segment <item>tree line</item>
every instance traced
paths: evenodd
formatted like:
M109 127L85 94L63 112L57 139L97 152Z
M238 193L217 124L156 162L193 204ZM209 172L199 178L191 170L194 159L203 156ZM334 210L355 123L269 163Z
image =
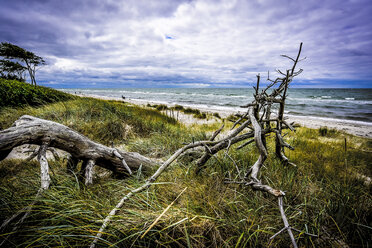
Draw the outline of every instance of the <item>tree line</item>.
M41 57L37 55L32 52L13 44L6 42L0 42L0 57L3 57L0 60L0 78L16 80L20 81L25 82L26 70L28 73L30 78L30 82L32 85L36 85L35 73L38 67L46 64L45 60Z

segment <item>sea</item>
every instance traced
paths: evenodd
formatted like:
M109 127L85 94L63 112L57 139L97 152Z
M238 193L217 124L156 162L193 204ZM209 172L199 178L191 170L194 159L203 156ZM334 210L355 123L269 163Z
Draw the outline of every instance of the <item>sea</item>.
M241 106L251 102L253 99L253 89L249 88L100 88L75 88L71 89L62 89L64 92L88 95L122 98L145 101L150 101L155 103L172 105L177 104L187 107L210 109L210 111L246 111ZM361 122L360 124L372 125L372 89L343 89L339 88L335 89L326 88L306 89L293 88L288 90L288 96L286 102L286 114L296 116L309 116L315 118L343 120L349 122Z

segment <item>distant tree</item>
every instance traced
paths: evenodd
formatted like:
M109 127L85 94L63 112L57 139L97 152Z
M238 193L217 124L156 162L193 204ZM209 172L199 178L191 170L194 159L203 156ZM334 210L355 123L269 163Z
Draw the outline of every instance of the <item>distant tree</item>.
M27 69L27 68L20 64L20 63L8 60L0 60L0 77L2 78L9 79L13 79L24 82L25 81L24 74L24 73Z
M0 45L0 55L6 60L0 60L8 62L4 62L5 68L12 69L18 69L15 71L4 71L4 73L2 69L2 74L11 75L9 76L19 75L18 72L23 68L27 69L29 73L31 84L36 85L35 74L37 67L41 66L46 64L44 59L42 57L38 56L33 53L13 44L5 42L1 42ZM15 60L24 63L24 65L14 61Z

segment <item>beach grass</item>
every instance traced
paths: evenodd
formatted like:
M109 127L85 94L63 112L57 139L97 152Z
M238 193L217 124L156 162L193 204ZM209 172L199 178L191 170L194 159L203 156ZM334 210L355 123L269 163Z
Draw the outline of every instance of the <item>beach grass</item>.
M25 114L32 115L41 118L55 121L68 126L96 141L101 142L107 145L110 142L119 143L132 137L144 137L149 135L153 132L168 132L171 126L178 126L177 122L172 118L163 115L157 111L143 108L134 105L128 104L118 101L103 101L91 98L80 98L75 100L55 103L41 107L35 108L30 106L21 108L7 108L1 111L3 117L0 121L0 128L3 129L10 126L16 119Z
M30 84L24 82L20 82L15 80L8 80L0 78L0 109L7 107L37 106L50 103L69 100L75 98L75 96L51 88L39 86L36 87Z
M106 233L99 242L99 247L289 247L290 241L285 232L272 240L268 239L283 227L276 199L262 192L252 191L250 187L237 186L223 183L226 177L236 178L238 174L232 158L242 174L256 161L258 153L253 144L239 150L230 148L228 157L223 151L210 159L205 170L199 175L195 175L195 163L186 159L180 159L169 168L152 187L130 199L105 231ZM262 181L286 192L285 209L290 224L303 232L295 233L295 237L301 247L339 247L346 244L352 247L371 247L372 225L372 186L368 179L372 174L371 162L372 143L370 139L353 136L334 130L309 129L301 127L295 132L288 132L285 138L296 150L285 153L298 167L284 166L274 156L275 145L273 136L268 137L269 158L261 172ZM217 122L209 125L198 125L186 126L156 110L116 101L109 101L87 98L79 98L36 107L6 108L0 111L0 128L5 129L24 113L62 123L103 144L112 144L130 151L136 151L155 160L164 160L185 143L208 138L221 124ZM26 247L55 246L79 247L88 246L98 231L102 221L124 194L143 183L148 175L138 170L132 178L116 179L98 169L92 186L86 187L77 176L66 173L65 161L50 161L52 182L50 189L37 198L29 216L17 229L13 231L14 222L0 236L0 242L12 246ZM4 220L33 202L39 187L39 166L37 162L16 159L0 161L0 221ZM175 199L186 187L185 192L149 231L142 237L151 224ZM316 234L321 238L308 237L304 232ZM232 125L228 120L220 120L225 122L227 131Z
M205 112L200 111L199 109L187 107L185 109L185 107L181 105L177 105L170 107L164 104L156 104L152 105L148 103L146 106L149 107L154 108L159 111L166 111L168 110L173 111L177 111L182 112L182 113L191 115L195 118L200 119L205 119L209 116L213 116L219 118L220 118L219 114L217 113L209 114Z

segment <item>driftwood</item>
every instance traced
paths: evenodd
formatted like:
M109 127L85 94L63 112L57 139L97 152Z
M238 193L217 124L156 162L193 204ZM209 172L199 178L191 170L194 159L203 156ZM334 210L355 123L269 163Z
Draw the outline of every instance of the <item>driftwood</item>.
M27 217L37 199L42 195L43 191L48 189L50 184L49 166L46 156L46 150L51 151L56 159L59 159L54 147L69 153L70 155L67 165L68 170L74 170L79 160L83 160L82 167L82 173L85 177L85 184L88 185L93 183L94 166L96 165L110 170L119 175L125 175L132 174L132 170L141 167L145 170L149 168L155 164L149 159L137 153L121 151L117 149L108 147L92 141L79 133L61 124L54 122L37 118L32 116L24 115L17 120L10 128L0 131L0 161L4 159L15 147L25 144L35 144L41 146L35 150L27 160L33 159L36 155L40 165L40 170L41 185L33 203L20 211L3 222L0 227L0 231L7 227L9 223L20 217L13 229L13 233L18 227Z
M25 144L35 144L41 146L37 151L38 157L41 167L41 188L48 189L50 179L48 171L48 164L45 154L47 149L53 148L57 148L67 152L71 155L69 163L71 168L76 165L79 160L83 160L83 165L86 184L92 184L92 179L94 166L99 166L110 170L119 175L123 175L132 174L132 170L138 169L141 165L144 170L148 169L155 164L149 159L135 152L126 152L113 148L108 147L90 140L81 134L61 124L27 115L23 115L10 128L0 131L0 160L4 159L11 151L15 147ZM37 154L32 154L31 157L33 157Z
M284 120L284 110L287 90L293 78L301 73L302 69L295 71L302 49L302 42L297 55L295 59L285 55L281 55L293 61L293 67L284 73L279 70L277 72L283 76L272 80L268 76L267 80L269 83L267 87L259 92L260 79L260 75L257 76L257 84L255 88L254 101L242 107L248 108L247 112L238 119L234 124L230 133L225 137L219 140L215 141L216 136L221 132L223 126L213 134L209 140L193 142L184 146L177 151L165 162L161 165L154 175L147 179L143 185L131 191L121 199L117 205L103 221L102 225L90 247L93 248L104 233L104 231L112 218L130 197L149 188L152 184L169 165L181 155L191 148L204 147L204 151L195 164L197 165L196 173L200 173L205 167L208 160L215 154L226 148L225 154L233 161L238 173L239 181L235 181L230 178L226 179L225 183L236 184L250 187L254 190L264 191L278 198L280 213L285 227L272 237L273 238L286 230L290 237L293 247L298 247L293 234L291 230L297 230L289 225L284 211L283 202L284 192L278 189L274 189L270 186L262 183L258 176L261 168L268 156L268 152L266 146L266 135L273 133L276 135L276 155L283 163L283 165L293 165L285 155L284 148L295 149L284 140L282 130L287 128L294 132L294 127ZM260 154L257 160L245 174L242 179L238 166L228 154L230 147L242 141L247 141L236 149L240 149L254 142ZM279 104L279 110L272 119L272 105ZM267 92L272 89L271 93ZM308 235L316 236L311 234Z

